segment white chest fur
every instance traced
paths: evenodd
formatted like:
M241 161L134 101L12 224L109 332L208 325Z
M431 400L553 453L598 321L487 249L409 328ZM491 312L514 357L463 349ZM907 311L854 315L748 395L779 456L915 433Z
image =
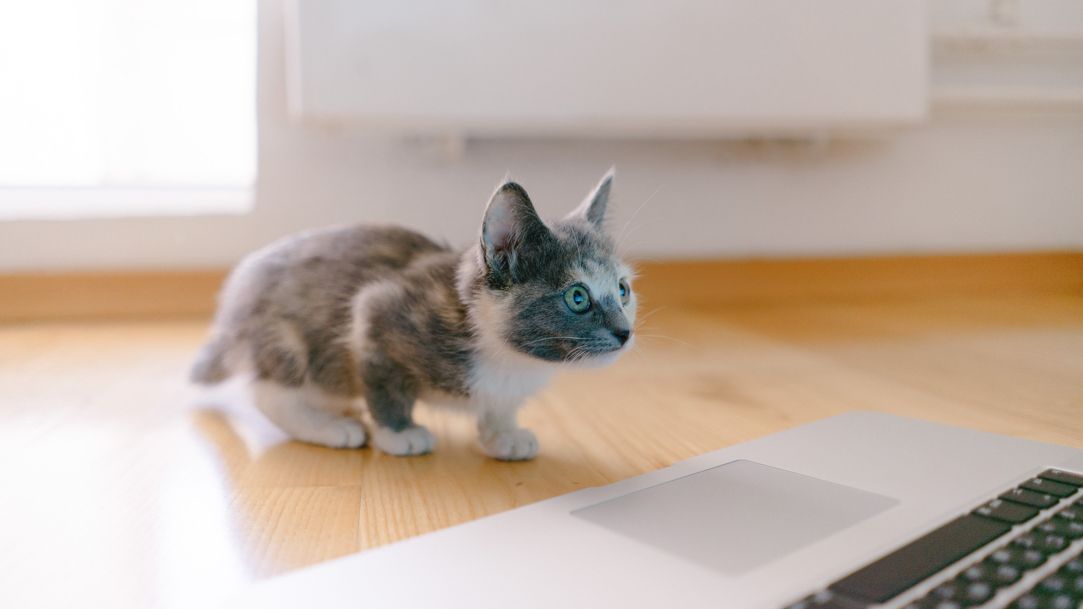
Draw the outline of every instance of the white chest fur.
M467 382L471 405L478 413L514 412L526 398L539 392L546 386L559 369L559 364L538 359L516 351L507 345L505 329L509 322L506 302L499 301L491 294L483 292L476 295L468 312L476 332L476 350L472 360ZM468 255L459 270L461 287L459 292L468 293L469 279L477 272L476 261Z
M480 352L475 358L469 379L471 402L480 410L500 410L517 408L524 399L541 391L549 382L558 369L557 365L514 352L506 347L502 346L494 352Z
M507 353L504 358L478 354L473 361L467 387L469 399L435 391L426 392L419 396L419 400L429 405L471 412L480 415L488 414L505 415L513 414L527 398L540 392L549 382L558 370L556 365L513 353Z

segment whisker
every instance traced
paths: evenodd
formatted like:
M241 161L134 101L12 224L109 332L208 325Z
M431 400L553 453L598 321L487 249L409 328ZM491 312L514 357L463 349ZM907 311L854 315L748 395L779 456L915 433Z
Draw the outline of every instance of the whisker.
M652 338L660 338L669 340L691 347L695 345L664 335L658 334L642 334L637 336L641 338L647 339Z
M650 202L657 193L661 190L662 186L659 186L636 210L628 220L618 235L617 242L617 246L618 250L623 237L624 233L628 226L642 209L645 206Z
M551 337L544 337L527 342L522 345L526 346L530 345L547 340L577 340L575 341L587 340L581 337L559 336L555 336Z
M642 348L641 344L637 342L632 348L629 352L634 354L642 360L640 361L644 361L648 364L653 364L653 361L647 353Z
M647 318L655 313L660 311L666 308L665 306L661 306L656 308L653 310L637 318L637 323L636 327L638 328L640 323L646 320Z
M666 263L662 261L652 258L641 256L631 258L627 258L625 262L631 263L635 263L641 261L645 261L661 265L665 265Z
M619 252L623 240L629 238L635 232L640 228L658 220L661 216L656 216L654 217L648 218L642 221L630 230L619 239L616 246Z
M660 243L660 241L653 239L647 239L635 243L635 244L627 247L623 250L620 251L624 252L633 250L644 244Z
M661 328L660 327L650 326L636 326L635 329L636 331L645 330L661 330Z

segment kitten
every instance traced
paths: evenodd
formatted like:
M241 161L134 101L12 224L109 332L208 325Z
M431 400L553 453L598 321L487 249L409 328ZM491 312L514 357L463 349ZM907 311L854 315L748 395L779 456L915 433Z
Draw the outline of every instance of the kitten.
M367 438L358 407L362 399L375 425L371 442L393 456L425 454L434 448L434 436L411 418L415 401L456 404L476 414L480 445L488 455L503 460L528 460L539 452L534 433L517 425L517 412L525 398L541 390L563 364L607 365L632 346L636 298L631 289L632 272L618 257L603 225L613 175L611 171L572 214L548 226L539 218L525 191L513 181L499 186L488 204L477 244L461 253L402 228L363 225L310 231L278 241L244 258L225 282L209 340L192 369L192 380L209 385L245 371L255 404L272 421L298 441L347 449L363 446Z

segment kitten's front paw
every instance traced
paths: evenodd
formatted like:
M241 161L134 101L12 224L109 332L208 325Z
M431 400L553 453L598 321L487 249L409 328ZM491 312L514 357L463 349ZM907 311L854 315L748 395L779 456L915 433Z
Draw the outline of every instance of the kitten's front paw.
M306 442L333 448L344 448L348 449L359 448L365 445L366 437L365 429L361 423L355 420L347 418L334 418L318 426L313 426L300 430L295 430L294 438Z
M387 454L398 456L405 456L426 454L431 452L435 445L435 437L426 427L415 425L398 432L385 427L378 427L373 436L373 444Z
M366 435L364 427L360 422L350 419L344 419L335 426L340 437L340 441L336 444L328 444L328 446L336 448L359 448L364 446L366 441Z
M528 429L515 429L508 431L504 431L483 435L479 440L484 451L490 456L499 460L510 461L532 460L537 454L539 450L538 442L534 433Z

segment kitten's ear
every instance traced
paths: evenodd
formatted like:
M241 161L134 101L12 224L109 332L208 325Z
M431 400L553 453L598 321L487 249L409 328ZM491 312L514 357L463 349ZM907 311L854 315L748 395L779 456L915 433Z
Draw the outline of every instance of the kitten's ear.
M538 215L524 189L514 182L506 182L497 189L489 202L482 225L481 244L486 263L493 272L500 274L509 273L509 280L517 276L521 260L539 249L551 236L550 231Z
M613 179L615 175L615 167L611 167L596 187L578 207L565 218L571 220L578 219L585 220L600 229L603 225Z

